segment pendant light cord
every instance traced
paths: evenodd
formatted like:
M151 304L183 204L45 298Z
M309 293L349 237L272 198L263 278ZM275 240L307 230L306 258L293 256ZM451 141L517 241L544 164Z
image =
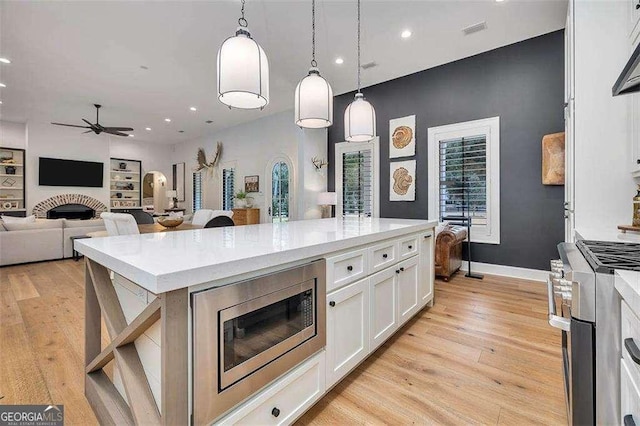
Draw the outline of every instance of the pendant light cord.
M244 16L245 14L245 0L242 0L241 5L241 16L238 20L238 23L241 27L246 28L248 25L247 21Z
M315 68L316 66L317 68L317 63L315 57L315 32L316 34L315 25L315 0L312 0L312 57L311 66Z
M360 0L357 0L357 81L358 93L360 93L361 85L361 64L360 66L361 60L361 4Z

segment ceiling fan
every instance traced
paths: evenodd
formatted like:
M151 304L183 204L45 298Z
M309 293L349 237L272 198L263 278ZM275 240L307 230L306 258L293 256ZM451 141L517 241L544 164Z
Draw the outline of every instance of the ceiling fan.
M83 118L83 121L88 124L88 126L84 126L52 122L51 124L70 127L90 129L82 133L93 132L98 135L102 133L106 133L114 135L126 137L130 135L121 132L126 132L133 131L133 128L127 127L105 127L99 124L99 110L102 106L98 104L94 104L96 111L96 123L94 124Z

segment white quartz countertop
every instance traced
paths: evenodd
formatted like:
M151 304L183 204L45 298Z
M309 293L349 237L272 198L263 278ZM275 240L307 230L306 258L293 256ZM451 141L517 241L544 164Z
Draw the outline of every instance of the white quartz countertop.
M615 228L576 228L576 233L585 240L603 241L620 242L625 242L640 243L640 233L629 232L623 233Z
M156 294L178 289L306 259L312 258L362 245L434 228L438 221L399 219L354 218L339 218L296 221L276 224L266 224L169 232L76 240L75 247L80 253L148 290Z

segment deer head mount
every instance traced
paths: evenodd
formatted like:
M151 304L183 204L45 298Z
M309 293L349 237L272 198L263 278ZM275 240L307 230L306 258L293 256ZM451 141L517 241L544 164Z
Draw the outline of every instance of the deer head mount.
M319 171L324 167L329 165L328 161L321 159L320 159L317 157L313 157L311 160L313 164L317 171Z
M205 169L211 171L217 164L219 160L222 153L222 142L217 142L216 150L214 156L213 160L211 162L207 162L206 155L204 148L199 148L197 152L197 159L198 165L194 171L201 171Z

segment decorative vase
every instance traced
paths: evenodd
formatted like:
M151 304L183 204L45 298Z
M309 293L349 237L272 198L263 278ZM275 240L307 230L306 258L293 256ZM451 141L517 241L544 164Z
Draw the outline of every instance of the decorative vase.
M636 195L633 199L633 220L632 225L635 226L639 226L640 228L640 185L638 185L638 190Z
M235 207L240 208L246 208L247 206L247 200L243 198L244 199L236 199Z

